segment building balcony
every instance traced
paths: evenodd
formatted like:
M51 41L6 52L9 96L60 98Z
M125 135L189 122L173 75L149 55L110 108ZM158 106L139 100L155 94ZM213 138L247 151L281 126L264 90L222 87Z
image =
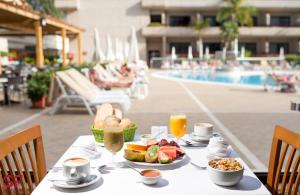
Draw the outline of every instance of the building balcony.
M80 0L55 0L55 7L57 7L59 9L66 11L75 11L79 9L80 7Z
M199 1L191 0L183 0L185 1L179 0L142 0L142 7L148 9L155 9L176 10L186 10L184 9L191 10L212 9L213 9L224 6L223 0L203 0ZM300 10L300 1L298 0L247 0L247 4L258 8L265 9L296 9Z
M277 37L281 38L286 37L290 38L293 37L299 37L300 27L240 27L240 35L246 37ZM197 37L198 35L196 31L191 27L175 27L163 26L157 27L159 26L152 27L148 26L143 28L142 31L143 36L148 37L164 37L162 36L171 37ZM205 37L211 37L220 36L221 32L219 28L220 27L211 27L204 29L202 32L202 36Z

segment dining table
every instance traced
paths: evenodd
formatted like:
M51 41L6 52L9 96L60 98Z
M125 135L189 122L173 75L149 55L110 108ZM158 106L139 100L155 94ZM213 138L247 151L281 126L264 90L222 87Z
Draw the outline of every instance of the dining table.
M10 101L8 93L8 78L2 77L0 77L0 84L2 84L3 88L3 99L2 104L7 105L11 102Z
M32 195L44 195L48 194L59 195L81 194L86 195L98 195L102 194L109 195L119 195L123 194L138 195L156 195L177 194L196 195L203 194L242 195L247 194L266 195L270 193L264 185L256 176L245 162L239 156L233 149L230 154L230 158L234 158L244 166L244 173L242 178L238 184L233 186L220 186L213 183L208 174L208 169L197 167L207 165L207 147L186 147L182 146L187 156L180 163L172 164L168 164L158 167L154 167L150 164L147 166L135 166L139 170L153 168L161 170L162 178L156 185L146 185L141 182L139 174L135 171L126 166L113 169L109 169L101 173L101 179L89 186L76 189L67 189L56 187L49 179L53 170L62 168L62 162L66 159L76 156L78 150L77 143L90 142L94 141L93 135L84 135L77 138L43 179L32 193ZM111 163L111 153L101 146L97 145L98 157L89 160L91 168L97 170L98 167ZM122 162L127 162L123 157L124 153L125 143L123 149L117 153L117 161ZM138 135L133 142L139 142Z

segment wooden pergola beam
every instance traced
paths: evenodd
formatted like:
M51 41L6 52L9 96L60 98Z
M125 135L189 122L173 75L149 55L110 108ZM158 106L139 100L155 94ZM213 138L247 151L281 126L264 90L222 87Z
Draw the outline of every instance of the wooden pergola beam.
M62 41L62 54L61 52L62 58L62 65L65 66L66 66L67 62L66 49L66 29L62 29L61 31Z
M78 33L77 36L77 48L78 62L79 65L82 64L82 55L81 40L81 33Z
M61 33L63 47L62 51L62 55L63 65L66 65L67 59L65 45L66 45L65 40L68 35L77 36L78 50L78 62L82 62L81 51L81 33L84 29L67 23L63 21L50 16L45 15L39 12L33 10L29 8L24 8L5 3L0 1L0 27L7 29L25 32L26 34L34 33L36 37L36 63L38 68L43 68L44 64L44 59L42 38L43 34L56 34ZM41 27L40 20L44 18L46 22L46 26Z
M43 68L44 66L44 60L43 47L42 32L42 28L39 22L38 21L33 25L35 25L36 41L36 64L38 68Z

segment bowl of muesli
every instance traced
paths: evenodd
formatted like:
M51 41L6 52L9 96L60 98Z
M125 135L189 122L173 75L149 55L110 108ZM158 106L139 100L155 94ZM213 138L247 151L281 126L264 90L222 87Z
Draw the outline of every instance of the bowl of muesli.
M241 163L236 160L237 159L229 158L223 158L221 159L214 159L209 161L208 164L208 173L210 178L215 184L223 186L232 186L237 184L241 180L243 176L244 168Z

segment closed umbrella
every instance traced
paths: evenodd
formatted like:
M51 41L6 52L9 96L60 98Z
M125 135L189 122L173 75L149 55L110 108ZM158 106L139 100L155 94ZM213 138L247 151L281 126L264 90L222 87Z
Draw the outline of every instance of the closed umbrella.
M115 56L116 60L120 60L120 61L124 60L124 58L122 48L123 48L122 45L121 41L117 38L116 37L115 44Z
M175 47L172 47L171 52L171 60L176 60L177 58L176 51Z
M234 41L234 53L237 58L238 55L238 41L237 37Z
M199 59L202 60L203 58L203 42L201 38L198 43L198 47L199 51L198 49L199 53Z
M111 36L109 35L107 35L107 50L106 57L108 61L113 61L115 60L115 56L113 51L112 44Z
M223 47L222 56L222 60L226 60L226 55L227 51L226 47Z
M138 62L140 60L139 51L138 45L137 38L136 34L135 29L134 27L131 27L131 31L130 42L129 52L128 61L131 62Z
M193 59L192 48L192 46L189 46L188 49L188 59L191 60Z
M282 61L285 57L284 54L284 48L282 47L280 47L279 57Z
M241 48L241 58L245 58L245 47L243 45Z
M128 41L125 41L124 44L124 60L128 61L129 53L129 46L130 48Z
M210 53L209 55L210 50L209 52L209 47L206 47L205 50L205 59L208 60L210 59Z
M93 61L100 62L105 60L105 56L102 51L100 46L100 42L98 30L96 27L94 30L94 48Z

